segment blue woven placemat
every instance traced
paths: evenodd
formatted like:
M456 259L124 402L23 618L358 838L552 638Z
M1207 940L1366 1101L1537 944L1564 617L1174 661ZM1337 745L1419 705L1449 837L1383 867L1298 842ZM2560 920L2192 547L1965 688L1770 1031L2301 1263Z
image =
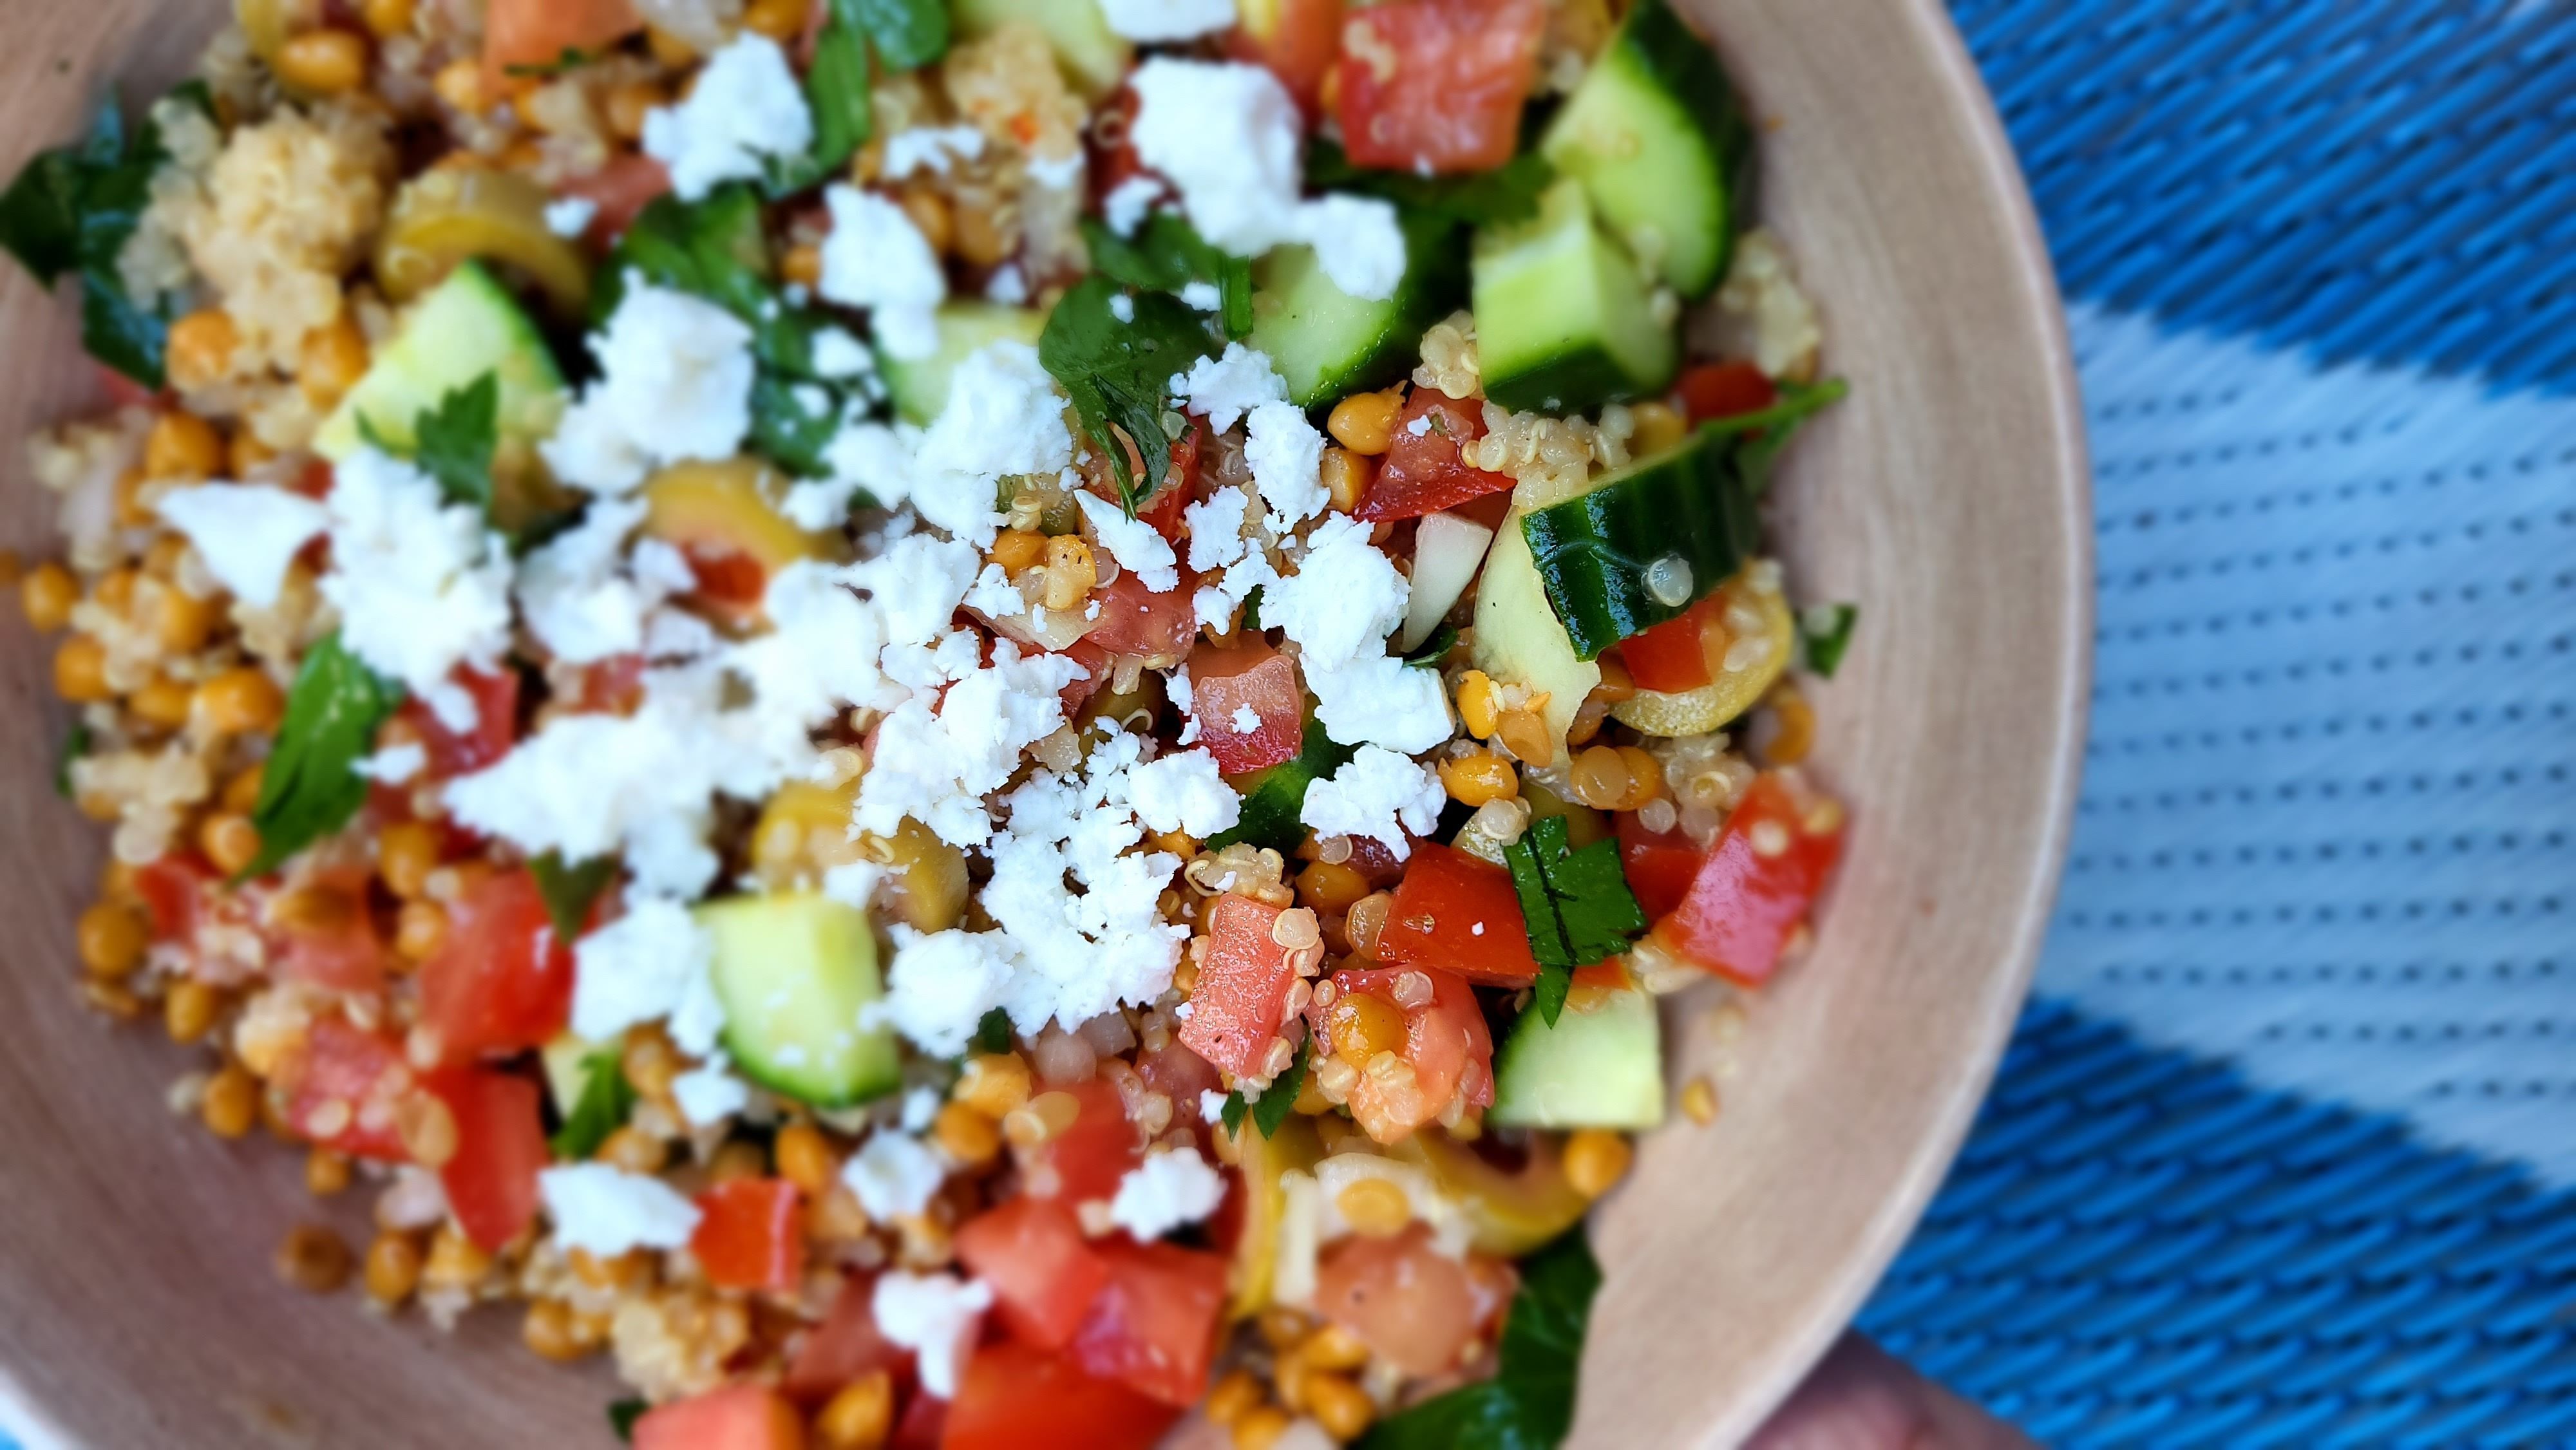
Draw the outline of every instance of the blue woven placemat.
M1955 0L2021 154L2067 291L2096 450L2101 587L2093 738L2068 875L2034 1005L1954 1178L1862 1320L1889 1345L2058 1446L2524 1446L2576 1444L2576 965L2568 828L2576 818L2576 652L2576 8L2527 0Z

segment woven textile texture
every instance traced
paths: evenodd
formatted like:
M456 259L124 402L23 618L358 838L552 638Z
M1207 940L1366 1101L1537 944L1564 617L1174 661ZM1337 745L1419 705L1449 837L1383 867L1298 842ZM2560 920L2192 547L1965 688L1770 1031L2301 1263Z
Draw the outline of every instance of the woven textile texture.
M1955 0L2021 154L2065 285L2096 452L2100 598L2093 736L2068 873L2034 1005L1967 1154L1863 1321L1898 1350L2060 1446L2527 1446L2576 1442L2576 922L2567 912L2576 595L2576 6L2477 0Z

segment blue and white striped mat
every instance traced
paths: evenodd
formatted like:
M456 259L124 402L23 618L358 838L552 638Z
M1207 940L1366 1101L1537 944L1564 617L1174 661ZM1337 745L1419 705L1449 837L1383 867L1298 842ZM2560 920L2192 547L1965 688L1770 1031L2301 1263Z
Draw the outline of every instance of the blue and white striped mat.
M2569 831L2575 827L2576 393L2576 5L2507 0L1954 0L2028 170L2069 301L2096 449L2101 586L2093 740L2067 880L2034 1004L1975 1137L1929 1219L1863 1318L1891 1347L2059 1446L2526 1446L2576 1444L2576 987Z

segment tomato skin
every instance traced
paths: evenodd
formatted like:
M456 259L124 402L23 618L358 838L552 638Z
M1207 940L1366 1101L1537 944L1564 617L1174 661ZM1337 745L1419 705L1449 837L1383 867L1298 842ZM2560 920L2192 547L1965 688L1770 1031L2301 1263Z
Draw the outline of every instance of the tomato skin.
M877 1370L885 1370L901 1381L910 1375L914 1359L912 1352L887 1340L875 1324L872 1304L876 1275L855 1271L844 1281L822 1323L810 1331L788 1369L781 1388L791 1397L805 1402L823 1402L852 1381Z
M511 67L550 67L561 63L567 50L594 53L641 29L643 23L629 0L492 0L485 13L483 61L486 81L497 87L508 80Z
M369 905L365 876L355 872L320 873L301 889L330 904L329 909L307 912L308 918L280 932L278 974L287 978L334 991L364 993L381 987L386 946Z
M1376 1143L1394 1144L1435 1119L1458 1097L1475 1106L1491 1105L1493 1093L1491 1037L1469 984L1450 972L1415 967L1342 970L1332 974L1338 996L1369 995L1397 1008L1405 1017L1408 1037L1400 1055L1414 1070L1410 1086L1391 1088L1365 1072L1351 1090L1349 1105L1354 1117ZM1433 983L1430 1001L1407 1008L1396 999L1397 979L1418 970ZM1309 1021L1324 1041L1329 1041L1330 1008L1309 1009Z
M644 208L672 190L672 179L663 163L639 152L616 156L591 175L567 179L558 189L566 196L590 200L597 209L584 235L590 242L605 247L626 231Z
M1048 1090L1065 1092L1075 1098L1079 1111L1074 1125L1028 1153L1022 1164L1025 1189L1036 1197L1058 1199L1070 1204L1113 1197L1123 1176L1143 1158L1138 1131L1126 1116L1124 1102L1116 1087L1104 1079L1095 1079Z
M1227 649L1202 648L1190 657L1191 715L1199 723L1198 742L1215 757L1220 773L1237 776L1293 760L1303 747L1304 694L1295 662L1257 637ZM1258 720L1249 733L1237 731L1237 713L1247 707Z
M1141 105L1141 98L1131 85L1123 84L1096 108L1087 134L1090 154L1091 201L1095 210L1122 184L1147 171L1130 138L1132 125Z
M1225 47L1229 56L1268 68L1290 92L1310 120L1321 112L1320 95L1325 77L1339 57L1345 0L1271 0L1266 13L1267 33L1257 33L1259 5L1244 7L1244 23L1226 34Z
M1187 654L1199 631L1191 576L1184 570L1179 584L1169 592L1150 592L1133 571L1122 571L1115 580L1093 592L1092 600L1100 606L1099 618L1084 639L1110 654L1134 655L1150 659L1175 660Z
M1334 105L1350 161L1363 167L1450 174L1491 170L1509 161L1517 148L1522 109L1537 80L1539 46L1548 18L1542 0L1407 0L1366 8L1347 21Z
M1152 1398L1185 1410L1204 1396L1225 1304L1228 1263L1222 1255L1160 1242L1145 1244L1110 1239L1098 1249L1108 1266L1108 1280L1075 1338L1071 1354L1092 1375L1117 1379Z
M487 1052L538 1048L561 1032L568 1023L574 980L574 958L569 944L559 940L532 874L523 868L485 874L450 905L450 927L442 945L420 968L420 1021L436 1035L445 1062L465 1062Z
M806 1443L802 1424L793 1407L775 1393L757 1384L738 1384L653 1409L635 1422L631 1442L635 1450L804 1450Z
M1720 663L1731 640L1723 626L1727 597L1723 589L1715 590L1678 616L1621 642L1616 649L1638 687L1651 691L1678 692L1700 689L1717 677L1711 647Z
M1361 521L1374 522L1420 517L1514 488L1513 477L1475 468L1460 459L1460 445L1485 436L1481 407L1475 400L1452 400L1436 388L1414 387L1397 417L1389 447L1373 482L1352 514ZM1428 419L1419 433L1412 431L1419 421Z
M1414 1376L1428 1376L1453 1368L1478 1328L1477 1298L1468 1266L1433 1249L1427 1225L1415 1224L1393 1238L1349 1237L1331 1247L1318 1263L1315 1308L1322 1317L1346 1328L1379 1355Z
M1660 834L1648 832L1633 812L1621 812L1616 820L1624 876L1649 921L1660 920L1680 905L1689 892L1706 855L1679 828Z
M457 1151L439 1171L449 1203L465 1236L478 1247L495 1252L515 1239L533 1221L539 1202L538 1174L552 1161L540 1114L538 1084L524 1077L488 1069L450 1069L433 1076L424 1086L447 1106L457 1125Z
M1387 964L1438 969L1478 984L1516 988L1531 984L1540 970L1528 944L1526 924L1510 874L1502 868L1437 842L1422 842L1397 887L1379 940L1378 957Z
M1004 1328L1024 1342L1049 1351L1062 1350L1073 1341L1094 1301L1109 1282L1110 1264L1092 1249L1072 1211L1059 1202L1022 1196L1007 1201L960 1226L953 1237L957 1258L975 1277L993 1287L996 1316Z
M1738 361L1700 364L1686 370L1676 384L1675 395L1683 412L1692 424L1758 412L1773 406L1778 400L1777 385L1752 362Z
M1108 683L1110 676L1108 652L1086 637L1076 641L1060 653L1076 663L1085 673L1068 682L1059 692L1061 705L1068 721L1074 719L1082 707Z
M1150 1450L1182 1415L1180 1410L1147 1397L1122 1382L1090 1375L1070 1356L1052 1354L1007 1338L980 1347L964 1367L956 1399L948 1407L940 1443L942 1450L1022 1450L1042 1445L1054 1450Z
M721 1288L784 1291L796 1288L803 1270L803 1211L797 1186L781 1178L738 1179L710 1187L695 1199L702 1216L689 1245L711 1284Z
M276 1078L285 1091L284 1118L308 1142L355 1156L394 1162L407 1161L410 1156L396 1129L396 1111L419 1084L398 1043L384 1035L359 1028L337 1014L315 1018L304 1041L282 1064ZM337 1124L336 1131L319 1131L329 1124Z
M1840 856L1843 830L1842 811L1836 802L1807 800L1794 772L1774 771L1759 775L1736 807L1680 904L1653 929L1658 944L1708 971L1750 988L1765 984L1778 967L1783 948L1809 917L1815 899ZM1780 848L1767 855L1755 845L1757 834Z
M419 698L407 698L396 710L394 719L407 723L427 755L426 775L436 781L479 771L504 757L517 741L520 676L508 667L489 673L460 666L451 678L472 698L477 719L470 731L451 731Z
M1218 896L1209 908L1207 950L1191 1000L1191 1014L1176 1035L1185 1046L1218 1068L1240 1077L1259 1075L1286 1016L1286 997L1298 977L1287 951L1270 936L1283 909L1237 895Z
M186 942L194 937L199 916L206 906L205 893L218 879L210 863L192 853L172 852L134 869L133 884L150 917L152 939L159 942Z

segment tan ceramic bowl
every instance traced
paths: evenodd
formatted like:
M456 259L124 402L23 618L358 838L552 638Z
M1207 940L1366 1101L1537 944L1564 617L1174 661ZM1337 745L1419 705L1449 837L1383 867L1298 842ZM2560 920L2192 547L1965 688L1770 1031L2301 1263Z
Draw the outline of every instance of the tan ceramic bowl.
M1862 627L1840 679L1819 690L1819 773L1852 802L1856 829L1813 956L1759 1002L1734 1047L1721 1049L1702 1009L1677 1014L1676 1072L1719 1077L1725 1107L1714 1126L1665 1129L1595 1225L1609 1280L1595 1311L1576 1443L1630 1448L1733 1443L1779 1400L1846 1322L1914 1223L1961 1139L2022 999L2054 884L2082 736L2089 591L2087 492L2075 391L2048 265L2011 156L1965 53L1935 0L1695 0L1766 120L1764 205L1827 311L1830 362L1854 393L1793 452L1780 517L1795 584L1807 598L1861 600ZM49 751L64 721L48 690L47 651L13 617L0 622L0 1351L0 1414L39 1446L406 1447L605 1445L606 1374L553 1370L515 1348L512 1316L484 1314L453 1340L283 1287L269 1265L284 1228L311 1213L294 1154L262 1141L227 1146L169 1115L163 1087L194 1061L147 1028L110 1032L76 1002L72 924L95 879L100 835L48 789ZM225 8L218 0L0 0L0 165L71 135L93 97L122 82L131 96L180 72ZM35 559L52 550L48 499L27 479L15 439L91 397L69 310L9 268L0 290L0 545Z

